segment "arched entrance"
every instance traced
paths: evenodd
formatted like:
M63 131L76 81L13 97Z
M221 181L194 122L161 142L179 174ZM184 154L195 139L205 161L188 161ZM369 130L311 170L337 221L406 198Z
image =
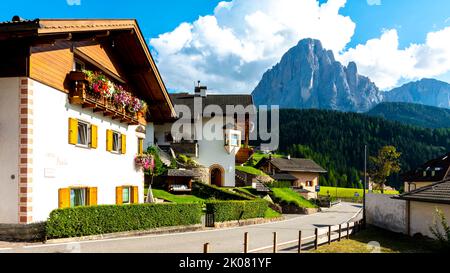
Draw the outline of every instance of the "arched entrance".
M224 181L224 176L225 172L222 166L218 165L214 165L210 167L210 184L213 185L220 187L223 187Z

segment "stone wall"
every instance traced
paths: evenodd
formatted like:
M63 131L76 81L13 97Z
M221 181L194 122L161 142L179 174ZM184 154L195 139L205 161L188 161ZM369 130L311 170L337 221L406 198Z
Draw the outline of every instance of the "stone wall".
M281 204L283 214L301 214L308 215L317 213L321 210L318 208L301 208L295 205L289 204Z
M402 200L392 199L393 195L372 194L370 193L366 195L366 218L368 224L392 231L394 232L407 234L407 226L406 205L406 201Z
M207 184L209 184L209 168L201 167L197 168L193 168L192 171L199 177L195 179L198 181Z
M23 242L28 242L43 241L45 238L45 223L37 223L35 224L24 225L14 224L0 224L0 240L6 241Z

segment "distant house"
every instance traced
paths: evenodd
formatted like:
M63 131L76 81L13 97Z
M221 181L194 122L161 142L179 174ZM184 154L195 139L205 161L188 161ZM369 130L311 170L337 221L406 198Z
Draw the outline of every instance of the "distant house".
M402 175L404 183L404 188L405 192L410 192L420 188L428 186L437 183L445 181L450 179L450 153L449 153L436 159L431 160L416 169L406 173Z
M319 176L328 172L312 160L308 159L292 158L289 157L285 158L274 158L270 157L261 159L255 167L259 169L271 176L274 180L291 182L293 187L303 191L302 193L310 198L317 197L315 189L319 184Z
M235 166L248 160L253 151L249 146L250 122L250 113L243 113L241 118L232 113L227 113L227 106L253 106L253 100L251 95L221 95L207 94L207 87L196 86L194 94L185 93L171 94L170 97L175 106L178 118L155 124L155 142L162 150L175 157L182 154L190 157L209 170L209 177L202 182L221 187L235 187ZM222 115L212 114L205 111L211 107L217 107L222 111ZM183 124L185 130L174 133L172 131L174 123ZM187 118L179 109L189 110L192 116ZM195 116L196 106L200 106L202 115ZM213 126L215 132L209 132ZM221 135L221 138L216 138L217 134ZM227 123L231 119L232 123Z
M435 217L436 208L442 211L449 222L450 220L450 180L435 183L404 194L395 198L397 199L406 200L406 217L407 233L412 236L416 234L421 234L430 237L434 237L429 229L433 224Z

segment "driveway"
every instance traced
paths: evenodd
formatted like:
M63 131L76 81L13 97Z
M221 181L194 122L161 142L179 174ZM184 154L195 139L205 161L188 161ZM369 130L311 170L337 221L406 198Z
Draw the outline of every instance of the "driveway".
M225 229L215 229L193 232L120 238L80 242L76 243L44 244L12 245L8 248L0 249L0 252L27 253L65 253L69 252L96 253L203 253L203 244L210 243L210 253L239 253L243 251L244 232L249 232L249 249L254 250L273 245L273 232L277 232L279 243L289 242L298 239L298 233L301 229L304 237L312 236L316 227L320 227L345 223L355 216L360 218L361 205L347 203L343 203L332 208L313 215L288 215L285 221L273 223ZM289 249L289 245L285 245L279 252L295 251ZM270 249L256 252L270 252Z

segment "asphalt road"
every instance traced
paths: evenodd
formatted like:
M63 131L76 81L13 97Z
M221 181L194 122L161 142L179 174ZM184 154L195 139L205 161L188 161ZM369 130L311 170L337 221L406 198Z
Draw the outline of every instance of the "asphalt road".
M289 215L285 221L259 225L225 229L208 230L193 232L120 238L80 242L76 243L46 244L11 245L10 248L0 248L0 252L13 253L96 253L203 253L203 244L210 243L210 253L239 253L243 251L244 232L249 232L249 250L258 253L271 252L270 247L273 243L273 232L277 232L278 238L278 243L284 243L298 239L298 231L302 229L303 237L313 236L316 227L323 227L345 223L355 216L360 218L361 205L347 203L343 203L317 214L305 216L297 215ZM280 247L280 252L294 252L296 243ZM257 250L268 246L268 249Z

